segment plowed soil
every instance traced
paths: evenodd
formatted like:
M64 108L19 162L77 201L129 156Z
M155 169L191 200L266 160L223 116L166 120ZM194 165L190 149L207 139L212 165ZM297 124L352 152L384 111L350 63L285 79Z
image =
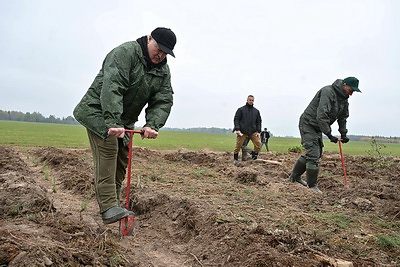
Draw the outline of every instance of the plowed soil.
M343 173L339 154L326 153L322 159L319 186L324 194L318 194L298 184L289 183L288 177L299 154L287 153L261 152L259 160L242 162L236 165L232 163L232 153L218 153L210 151L160 151L134 147L130 206L135 213L135 230L132 236L120 237L118 223L107 225L102 224L93 190L91 151L87 150L43 148L0 147L0 266L364 266L400 266L400 242L400 159L395 157L385 158L346 156L347 175L350 188L344 188Z

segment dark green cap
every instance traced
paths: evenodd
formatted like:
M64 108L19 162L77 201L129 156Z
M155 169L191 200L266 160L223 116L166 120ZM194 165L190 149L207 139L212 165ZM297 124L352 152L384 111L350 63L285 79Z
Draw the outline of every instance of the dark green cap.
M348 77L343 80L343 83L346 83L346 85L350 86L353 90L357 92L361 92L362 91L358 88L359 82L359 80L357 78L353 77Z

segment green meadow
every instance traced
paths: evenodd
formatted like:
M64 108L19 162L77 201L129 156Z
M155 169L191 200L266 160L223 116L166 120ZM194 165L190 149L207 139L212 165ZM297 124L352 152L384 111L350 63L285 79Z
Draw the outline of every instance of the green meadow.
M62 124L6 121L0 121L0 145L5 146L51 147L68 148L89 148L89 144L85 128L79 125L66 125ZM160 130L158 139L146 139L142 140L139 135L134 135L134 145L152 149L169 150L185 149L198 151L202 150L223 151L231 152L234 148L235 140L235 134L217 134L186 132L166 131ZM358 155L377 155L376 147L371 146L371 142L358 141L354 141L343 145L343 150L345 154ZM300 147L300 138L272 137L269 142L269 147L271 151L280 152L287 152L289 148ZM400 143L380 143L383 147L379 150L382 155L400 156ZM338 145L325 140L325 151L339 151Z

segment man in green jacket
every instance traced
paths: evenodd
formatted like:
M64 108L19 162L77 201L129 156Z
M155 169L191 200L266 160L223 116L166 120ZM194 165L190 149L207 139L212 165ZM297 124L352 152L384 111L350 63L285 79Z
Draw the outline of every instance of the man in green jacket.
M104 224L116 222L133 213L119 206L120 189L126 174L129 136L125 133L125 129L133 129L139 115L146 104L145 117L146 122L142 129L142 138L157 138L159 129L165 124L173 104L173 90L171 84L171 76L166 57L168 53L174 57L173 49L176 43L176 36L170 29L159 27L152 31L150 35L139 38L135 41L127 42L115 48L106 56L101 69L88 90L74 110L74 116L87 130L88 135L93 155L95 176L95 192Z
M349 139L347 135L346 121L349 116L348 103L348 98L352 95L354 91L361 92L358 87L359 83L358 79L354 77L348 77L343 80L339 79L335 81L332 85L326 86L319 90L301 116L299 123L299 128L301 136L301 143L306 150L306 154L299 157L294 166L293 171L290 177L290 182L297 182L319 193L322 193L317 186L317 179L319 171L319 161L322 155L323 144L322 137L322 132L329 138L331 142L338 143L338 138L332 135L331 126L336 120L338 122L339 132L343 143L347 143ZM306 171L307 182L301 179L301 175Z

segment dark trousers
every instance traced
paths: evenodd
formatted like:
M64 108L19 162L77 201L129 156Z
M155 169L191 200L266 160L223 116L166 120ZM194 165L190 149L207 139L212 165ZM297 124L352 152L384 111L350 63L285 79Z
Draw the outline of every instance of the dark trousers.
M307 167L313 166L314 167L318 167L321 156L322 158L323 149L322 132L316 130L311 126L305 123L300 120L299 128L301 136L301 142L302 146L307 150L305 155Z
M262 142L260 148L260 152L262 149L263 145L265 145L267 151L269 151L268 142L267 140L266 142Z

